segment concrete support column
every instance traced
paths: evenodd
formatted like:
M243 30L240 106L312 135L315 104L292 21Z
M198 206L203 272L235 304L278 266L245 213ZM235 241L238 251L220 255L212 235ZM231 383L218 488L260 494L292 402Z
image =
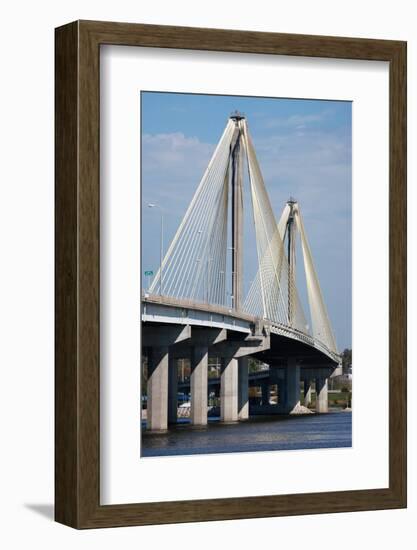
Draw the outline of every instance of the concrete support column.
M238 393L237 389L238 385L238 359L228 357L222 359L220 390L220 411L221 421L226 422L234 422L238 420Z
M249 387L248 380L249 382L248 373L248 357L243 357L238 360L238 420L247 420L249 417Z
M147 406L147 429L154 431L162 431L167 430L168 420L168 346L152 346L150 350L148 357Z
M178 394L178 378L177 365L178 361L170 356L169 356L168 379L168 424L174 424L177 422Z
M312 383L311 379L304 378L304 406L307 407L311 404Z
M316 378L316 413L328 413L328 379L323 377L318 377L320 378Z
M295 407L300 404L300 366L296 364L296 359L293 357L288 358L286 373L286 408L288 413L291 413Z
M286 385L285 380L278 380L277 385L278 383L278 405L280 408L284 407L287 401L286 392Z
M208 346L197 346L193 348L191 359L191 377L190 381L191 401L191 413L190 417L192 425L197 425L201 426L207 424L208 390Z
M263 382L261 386L261 392L262 398L261 396L262 402L262 406L266 406L269 405L269 385L267 382Z

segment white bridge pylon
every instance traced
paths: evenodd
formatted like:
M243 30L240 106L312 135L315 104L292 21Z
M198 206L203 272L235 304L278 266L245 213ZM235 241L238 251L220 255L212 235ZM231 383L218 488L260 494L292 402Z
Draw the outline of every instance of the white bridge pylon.
M204 174L172 241L150 288L148 293L228 307L227 280L231 277L232 297L232 309L253 315L312 337L332 352L337 354L337 347L320 286L298 203L291 198L287 203L277 224L264 182L245 118L236 112L229 120ZM245 300L239 300L242 284L242 208L242 177L244 156L247 165L255 231L258 262L258 269ZM311 322L311 329L306 319L299 297L296 284L296 239L300 237ZM230 226L227 220L232 215L232 246L228 247ZM232 269L228 271L227 250L232 250Z

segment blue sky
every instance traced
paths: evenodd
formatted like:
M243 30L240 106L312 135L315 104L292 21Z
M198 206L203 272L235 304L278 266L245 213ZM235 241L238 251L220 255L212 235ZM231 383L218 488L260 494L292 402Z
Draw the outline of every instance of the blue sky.
M156 272L159 266L159 230L160 218L157 210L148 208L147 203L157 203L163 208L165 250L175 233L232 111L237 109L245 114L268 192L277 220L289 196L295 197L299 202L324 297L335 333L339 349L351 346L351 102L199 95L149 92L141 92L142 120L141 137L142 159L142 271L149 270ZM256 255L253 224L250 215L249 190L245 182L245 249L244 266L246 291L254 274ZM298 256L297 283L305 312L308 312L304 279L301 269L301 256Z

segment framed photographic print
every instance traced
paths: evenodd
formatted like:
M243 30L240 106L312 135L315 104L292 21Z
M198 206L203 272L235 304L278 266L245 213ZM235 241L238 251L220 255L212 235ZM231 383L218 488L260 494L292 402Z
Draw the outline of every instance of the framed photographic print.
M56 521L78 528L89 528L397 508L406 507L406 46L405 42L85 21L77 21L56 29Z

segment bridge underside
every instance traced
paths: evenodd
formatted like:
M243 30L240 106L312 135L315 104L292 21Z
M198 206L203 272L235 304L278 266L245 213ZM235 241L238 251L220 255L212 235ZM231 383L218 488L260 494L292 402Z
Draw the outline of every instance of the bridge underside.
M148 345L149 339L145 336L151 332L174 327L189 327L191 336L181 341L172 343L172 355L176 358L188 358L195 344L194 335L201 335L208 334L212 331L223 331L226 336L220 342L208 343L209 355L221 357L223 353L236 353L235 357L250 356L273 367L282 368L286 367L289 359L293 359L300 368L307 369L327 368L331 370L337 369L339 364L319 350L304 343L291 338L271 333L267 337L263 334L256 335L228 328L212 327L206 327L199 325L175 325L163 323L148 323L143 323L143 347L153 347ZM268 339L268 345L264 344Z
M287 337L271 333L271 344L270 349L261 351L253 356L272 366L283 367L287 364L288 358L294 358L301 368L310 368L314 369L319 367L333 369L338 368L338 363L319 350L304 343Z

